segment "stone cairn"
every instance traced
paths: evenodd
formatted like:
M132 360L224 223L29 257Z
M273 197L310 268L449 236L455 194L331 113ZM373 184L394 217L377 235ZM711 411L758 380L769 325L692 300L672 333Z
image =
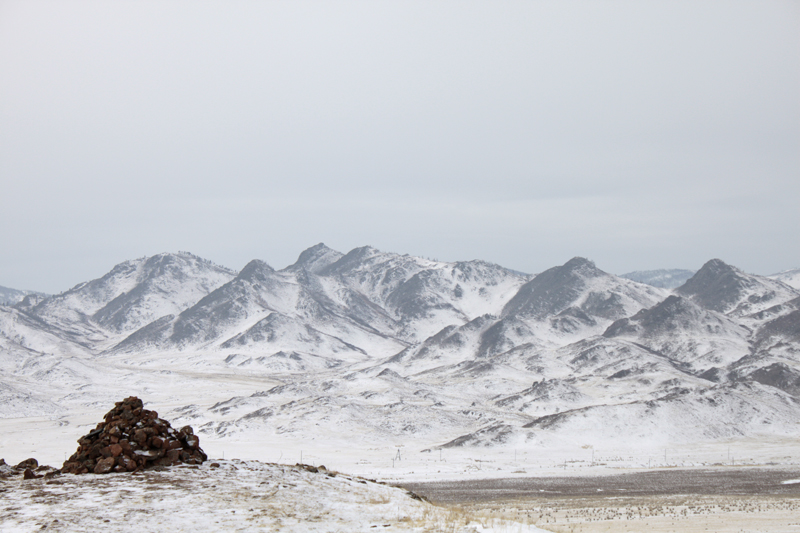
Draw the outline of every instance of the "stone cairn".
M143 409L143 403L138 397L130 397L115 403L115 407L105 415L104 422L99 423L95 429L78 440L79 446L77 452L66 461L61 469L62 473L84 474L88 473L103 474L111 472L132 472L157 467L162 467L180 464L201 464L208 458L199 446L199 437L193 434L193 430L189 425L175 431L166 420L159 418L157 412Z

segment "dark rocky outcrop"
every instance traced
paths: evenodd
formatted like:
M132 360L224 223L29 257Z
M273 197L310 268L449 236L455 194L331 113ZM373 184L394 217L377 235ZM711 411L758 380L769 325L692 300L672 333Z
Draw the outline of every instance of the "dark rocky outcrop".
M777 280L755 275L748 274L717 259L711 259L683 285L675 290L675 293L691 300L703 308L732 316L744 316L760 312L773 306L784 303L797 297L797 290Z
M508 302L502 312L503 316L516 315L528 316L537 319L542 319L555 315L570 306L582 293L588 279L605 275L605 273L596 268L593 262L581 257L575 257L562 266L549 269L541 273L521 287L517 294Z
M753 372L747 377L762 384L778 388L796 397L800 397L800 373L783 363L774 363L770 365L759 369Z
M92 431L78 440L79 448L63 465L62 473L82 474L87 473L103 474L113 472L133 472L155 467L161 467L182 464L200 464L208 458L199 446L199 438L188 425L176 431L166 420L159 418L157 412L144 409L142 401L134 396L115 404L115 408L108 412L101 423Z

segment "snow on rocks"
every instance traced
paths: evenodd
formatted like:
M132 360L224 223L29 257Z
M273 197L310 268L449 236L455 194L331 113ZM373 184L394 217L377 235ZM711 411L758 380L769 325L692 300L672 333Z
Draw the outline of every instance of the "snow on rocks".
M5 459L0 459L0 480L6 479L13 476L22 475L23 480L36 479L44 477L50 478L56 475L60 472L51 466L40 465L35 458L29 458L12 467L5 463Z
M177 431L170 426L169 422L158 417L157 412L144 409L142 401L136 397L130 397L115 404L115 408L108 412L93 431L77 440L80 448L63 464L62 473L84 474L88 473L105 474L112 472L131 472L159 466L169 466L182 463L189 464L201 464L208 458L199 446L199 438L190 426L186 426Z

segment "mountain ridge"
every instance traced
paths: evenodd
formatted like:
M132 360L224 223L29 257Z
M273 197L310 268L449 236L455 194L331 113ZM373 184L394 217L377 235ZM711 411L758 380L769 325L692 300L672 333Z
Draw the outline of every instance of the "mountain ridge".
M784 426L777 434L800 434L791 416L800 415L800 290L773 278L749 274L714 258L675 289L657 287L605 272L588 259L576 257L531 277L482 260L445 262L386 252L366 245L343 254L320 243L301 252L296 262L278 271L262 260L251 260L238 273L189 254L161 254L120 263L100 278L82 283L61 294L43 298L32 295L12 307L0 307L0 360L10 371L0 377L0 388L8 401L0 417L66 412L102 402L120 385L152 391L156 383L184 383L169 401L181 403L179 414L198 423L201 432L223 439L249 432L307 437L319 428L362 435L365 442L402 437L426 446L489 445L568 439L584 425L610 438L604 427L620 428L620 416L644 416L634 433L640 436L657 421L659 439L700 440L735 434L770 435L769 423L747 423L743 409L772 410ZM236 388L251 380L276 384L260 395L238 393ZM711 430L687 432L677 415L682 409ZM210 406L199 391L218 383L227 397ZM714 420L723 413L730 432Z

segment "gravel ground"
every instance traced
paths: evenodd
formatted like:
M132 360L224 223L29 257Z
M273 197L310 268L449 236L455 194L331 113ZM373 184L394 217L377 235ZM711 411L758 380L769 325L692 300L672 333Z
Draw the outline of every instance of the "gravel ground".
M800 483L784 484L783 481L800 479L800 469L768 468L732 468L728 469L670 469L601 476L516 478L415 483L404 483L403 486L436 502L446 504L469 503L513 499L542 499L565 498L590 495L600 497L675 495L771 495L800 496Z
M730 533L800 533L800 470L783 468L733 468L721 470L661 470L605 476L501 479L458 482L408 483L404 486L440 504L461 509L464 513L526 522L555 533L608 533L612 532L683 533L705 532Z

